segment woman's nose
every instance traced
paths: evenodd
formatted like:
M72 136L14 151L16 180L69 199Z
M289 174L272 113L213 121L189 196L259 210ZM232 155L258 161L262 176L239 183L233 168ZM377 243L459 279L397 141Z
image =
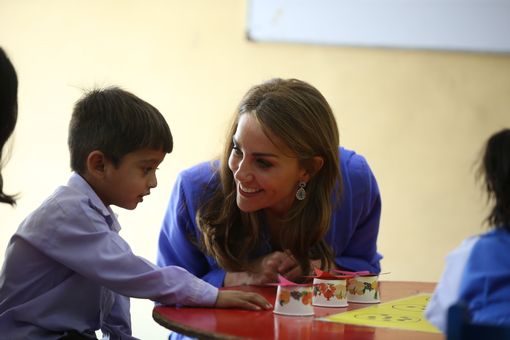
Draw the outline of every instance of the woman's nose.
M234 177L237 181L244 182L251 180L253 177L251 170L248 163L245 159L244 159L237 164L237 168L234 172Z

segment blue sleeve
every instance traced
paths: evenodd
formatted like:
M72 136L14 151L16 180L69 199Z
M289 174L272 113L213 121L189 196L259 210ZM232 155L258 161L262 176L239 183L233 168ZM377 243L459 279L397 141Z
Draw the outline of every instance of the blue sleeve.
M199 248L193 240L200 236L195 219L199 203L197 197L203 195L200 185L200 181L195 181L195 178L188 178L189 173L183 171L178 177L174 186L160 232L158 246L157 264L160 266L176 265L184 268L193 274L208 282L214 286L219 287L223 286L225 271L219 267L215 261L210 257L206 256Z
M479 241L475 244L467 262L460 288L460 292L459 299L467 302L473 321L477 323L500 324L510 325L510 279L510 256L508 256L510 247L510 233L505 230L495 230L480 237Z
M328 238L334 251L336 263L340 268L355 271L367 270L373 273L379 273L381 256L377 251L377 242L381 212L381 199L377 182L366 160L361 156L345 149L341 149L341 166L344 186L343 196L339 207L334 211L330 233Z

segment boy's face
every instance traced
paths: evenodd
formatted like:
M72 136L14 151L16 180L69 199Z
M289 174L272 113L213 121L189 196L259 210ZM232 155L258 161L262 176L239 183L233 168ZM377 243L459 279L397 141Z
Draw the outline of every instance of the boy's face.
M143 197L150 194L150 189L157 186L156 170L159 165L164 159L166 153L160 150L146 149L141 149L125 155L117 167L112 163L108 161L105 162L105 174L102 187L101 198L107 206L112 204L130 210L135 209L139 203L143 201Z

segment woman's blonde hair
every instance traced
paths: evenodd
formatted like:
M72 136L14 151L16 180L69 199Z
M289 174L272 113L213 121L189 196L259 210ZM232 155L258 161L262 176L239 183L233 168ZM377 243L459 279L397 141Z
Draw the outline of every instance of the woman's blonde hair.
M207 253L215 258L220 266L231 271L249 270L247 265L256 246L261 240L261 212L247 213L240 211L236 203L236 187L233 175L228 165L228 160L233 148L232 138L236 131L240 116L247 114L253 115L257 120L268 137L274 136L296 155L301 166L313 173L306 187L306 199L302 201L296 200L287 214L281 221L280 241L282 249L289 249L300 264L303 272L309 272L309 259L320 259L323 267L333 262L332 249L325 243L324 238L330 226L332 211L342 195L342 181L339 163L339 134L335 118L327 101L316 88L305 82L295 79L272 79L250 89L240 103L226 139L226 143L217 172L221 180L212 197L199 208L197 215L197 223L203 235L201 245ZM314 173L312 159L319 156L324 162L322 167Z

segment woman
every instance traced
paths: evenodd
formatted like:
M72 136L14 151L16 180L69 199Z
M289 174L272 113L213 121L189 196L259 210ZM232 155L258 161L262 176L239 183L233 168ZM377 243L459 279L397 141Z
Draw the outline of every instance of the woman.
M324 269L365 270L379 274L381 257L377 252L376 246L381 208L380 196L376 180L364 158L344 148L339 148L339 136L336 122L330 106L320 92L311 85L296 79L273 79L250 89L241 102L227 137L227 141L221 160L199 164L182 172L177 179L160 233L158 259L158 265L178 265L218 287L276 282L279 274L291 280L301 280L314 266Z
M17 119L17 89L18 83L15 69L2 48L0 48L0 170L1 172L2 160L2 153L4 145L11 135L15 127ZM0 203L6 203L12 205L16 203L14 197L6 194L3 191L3 179L0 171Z

